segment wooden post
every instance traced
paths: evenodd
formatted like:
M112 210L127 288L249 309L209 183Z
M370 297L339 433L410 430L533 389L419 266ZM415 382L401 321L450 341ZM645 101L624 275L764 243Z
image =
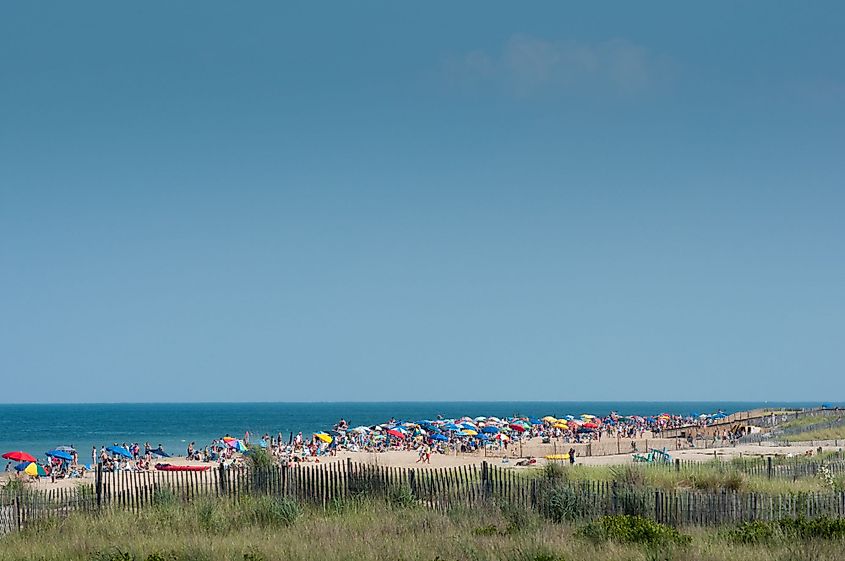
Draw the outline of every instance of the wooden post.
M680 460L681 459L677 458L675 460L675 471L678 472L680 471Z
M103 478L102 463L98 462L96 470L96 480L95 484L96 488L96 502L98 509L101 507L102 501L102 490Z
M767 476L769 480L773 477L773 473L772 458L773 457L769 456L767 458Z

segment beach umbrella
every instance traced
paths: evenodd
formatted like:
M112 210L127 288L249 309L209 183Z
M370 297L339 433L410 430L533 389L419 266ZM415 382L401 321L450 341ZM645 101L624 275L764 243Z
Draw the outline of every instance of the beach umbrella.
M359 426L352 429L352 432L359 433L357 434L362 434L370 431L369 427L363 426Z
M57 458L63 460L71 461L74 457L69 453L62 450L55 449L47 452L44 454L50 457Z
M542 425L543 423L543 421L539 419L533 418L528 420L531 425Z
M326 433L322 432L318 433L315 433L314 436L321 441L326 443L330 443L334 440L331 436Z
M570 415L566 415L564 418L567 420L574 420L574 416Z
M247 450L246 446L242 440L234 439L225 442L230 447L239 452L243 452Z
M47 473L43 466L40 465L36 462L26 462L15 467L20 471L28 475L42 477L47 475Z
M596 423L588 422L589 423L584 423L581 428L588 429L596 429L600 427Z
M552 416L546 416L542 418L542 421L549 423L554 423L558 421L558 419Z
M581 418L586 420L590 420L595 418L595 416L588 414L583 414L582 413Z
M553 428L561 429L564 430L569 428L567 423L565 422L557 422L552 425Z
M514 431L522 433L526 430L525 427L520 424L514 423L512 423L508 426Z
M501 441L505 441L510 440L510 437L504 434L500 433L493 437L493 438Z
M494 416L490 417L488 417L487 421L489 422L496 423L498 424L502 422L501 419L498 418Z
M459 434L466 436L475 436L479 433L477 431L469 429L461 430Z
M54 449L57 450L72 453L76 452L76 448L75 450L72 446L58 446Z
M500 432L499 428L495 426L486 426L480 430L483 433L491 434L495 434Z
M474 419L475 422L482 422L486 420L487 418L483 416L479 416Z
M435 441L448 441L448 437L444 435L439 433L436 433L429 436L430 440Z
M22 462L35 462L38 460L30 454L20 451L13 451L2 454L2 458L15 461Z
M456 431L461 430L461 427L455 424L450 422L443 425L443 428L450 430Z
M118 446L113 445L106 448L107 451L127 458L132 458L132 454L125 448Z
M403 433L395 429L388 429L387 434L396 438L404 439L406 435Z

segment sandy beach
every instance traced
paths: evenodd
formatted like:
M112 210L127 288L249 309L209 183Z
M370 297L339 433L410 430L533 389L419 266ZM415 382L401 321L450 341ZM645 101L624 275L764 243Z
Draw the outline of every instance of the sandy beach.
M342 451L333 456L323 456L317 461L309 461L298 465L305 467L346 461L398 468L432 469L481 464L485 461L505 468L528 469L516 465L519 460L532 458L536 459L535 467L544 465L550 461L545 456L558 452L561 445L543 444L540 438L532 438L523 443L521 455L519 446L510 447L507 455L482 452L432 455L430 464L417 463L418 455L415 451L393 450L381 453ZM791 446L774 446L754 444L739 444L741 445L707 448L686 448L673 450L667 446L672 457L685 461L706 462L716 459L726 461L741 457L788 457L800 455L815 454L820 447L807 444L799 444ZM578 450L577 464L595 466L634 464L633 456L630 452L614 454L588 455L588 446L583 444L570 445ZM82 484L92 484L94 480L94 471L88 471L83 478L61 479L54 482L47 476L29 484L33 488L42 490L67 488ZM170 457L167 462L174 465L209 465L213 468L216 464L202 463L188 460L183 457ZM621 439L620 446L630 449L632 439ZM648 439L649 446L667 444L662 440ZM0 474L0 480L4 483L15 474L7 473ZM840 446L821 446L823 451L842 450ZM645 450L645 439L635 441L640 450ZM676 441L670 441L672 447Z

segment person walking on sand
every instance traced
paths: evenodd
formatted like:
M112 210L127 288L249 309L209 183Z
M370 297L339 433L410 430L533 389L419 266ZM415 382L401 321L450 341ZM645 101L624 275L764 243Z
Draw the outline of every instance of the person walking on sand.
M574 465L576 461L576 452L574 448L575 447L571 447L569 451L569 461L570 465Z

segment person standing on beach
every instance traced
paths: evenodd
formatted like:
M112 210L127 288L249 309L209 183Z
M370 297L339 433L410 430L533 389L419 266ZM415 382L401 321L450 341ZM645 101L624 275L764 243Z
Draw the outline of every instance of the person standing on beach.
M576 461L576 452L573 446L569 451L569 461L570 465L574 465Z
M93 446L91 455L92 461L92 466L96 466L97 462L97 453L96 446Z

